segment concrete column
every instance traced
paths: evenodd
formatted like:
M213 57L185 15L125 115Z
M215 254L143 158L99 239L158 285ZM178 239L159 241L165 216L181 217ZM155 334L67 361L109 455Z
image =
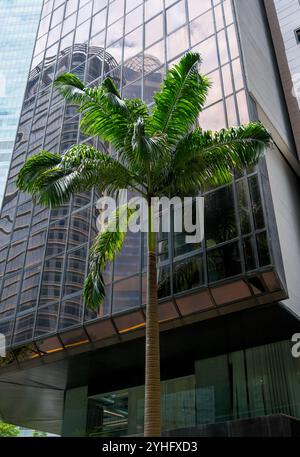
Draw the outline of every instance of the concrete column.
M78 388L67 390L65 394L64 409L64 414L62 432L62 436L71 437L82 437L86 436L86 423L87 417L88 395L88 386L84 386Z

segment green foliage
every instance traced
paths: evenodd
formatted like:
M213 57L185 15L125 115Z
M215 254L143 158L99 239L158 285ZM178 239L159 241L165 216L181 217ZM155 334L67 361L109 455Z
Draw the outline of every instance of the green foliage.
M175 148L179 139L188 132L192 124L196 121L199 114L205 104L206 98L210 84L209 80L204 76L199 74L198 68L201 61L199 54L189 52L180 60L178 64L171 68L165 77L161 91L154 96L155 103L153 113L148 124L148 130L151 135L156 132L161 132L167 135L169 143Z
M119 161L115 159L111 156L96 149L88 145L80 144L82 145L75 145L71 148L63 155L54 154L43 151L29 158L19 173L17 183L19 189L26 191L32 194L37 203L44 205L59 206L70 199L73 193L87 191L96 186L100 192L107 190L112 193L121 188L135 188L135 184L134 174Z
M0 437L18 437L20 433L19 429L16 426L4 423L5 422L0 422Z
M58 206L68 201L73 193L87 191L94 187L100 192L115 196L119 188L127 188L147 198L163 196L192 196L202 190L228 183L232 180L234 169L241 169L255 165L266 147L271 146L271 136L259 122L217 132L205 131L196 126L199 115L204 107L210 84L209 80L199 73L200 54L188 52L166 75L160 91L154 97L154 105L151 114L142 100L122 99L113 81L108 78L99 87L88 88L73 74L60 75L55 82L55 87L68 101L77 106L81 116L81 128L87 135L95 135L112 146L113 155L86 145L75 145L62 155L43 151L29 158L19 173L17 185L20 189L30 193L38 203L50 206ZM87 304L95 310L103 300L105 291L102 274L108 261L112 261L121 249L124 239L122 229L112 233L108 230L98 234L90 254L90 272L84 286L84 294ZM119 218L122 214L117 212L114 217Z
M34 431L33 433L33 437L35 438L40 437L45 438L43 437L47 437L47 433L46 432Z
M89 273L85 282L84 287L83 294L88 307L91 309L98 309L102 303L105 296L105 286L102 274L106 267L107 263L113 261L116 255L121 251L125 237L125 233L131 216L135 211L126 204L117 208L111 216L106 228L98 234L90 250L89 265Z

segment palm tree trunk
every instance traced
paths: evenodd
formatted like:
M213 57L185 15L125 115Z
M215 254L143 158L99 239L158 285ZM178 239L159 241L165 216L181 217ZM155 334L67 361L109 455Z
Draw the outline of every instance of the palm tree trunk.
M149 203L148 210L148 260L147 283L146 329L146 350L145 373L145 399L144 422L144 437L159 437L161 433L160 398L160 354L159 331L158 310L157 287L156 249L156 242L155 233L153 229L153 209Z

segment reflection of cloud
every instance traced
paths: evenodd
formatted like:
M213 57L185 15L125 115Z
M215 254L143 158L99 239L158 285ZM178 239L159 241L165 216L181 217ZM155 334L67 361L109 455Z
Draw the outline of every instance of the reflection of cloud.
M207 73L218 68L219 63L218 62L218 56L216 42L216 37L214 36L201 43L192 49L194 51L199 52L202 58L201 71L203 73Z
M188 34L187 27L185 26L180 29L174 32L170 35L168 36L167 41L167 54L168 60L170 60L174 58L180 54L187 51L188 47L189 47L188 38Z
M107 29L107 47L108 47L113 43L122 37L123 33L123 19L118 21Z
M191 37L191 39L192 45L198 43L208 37L214 34L214 29L213 16L211 11L209 11L190 23Z
M107 52L115 59L118 64L120 64L122 59L122 40L119 40L119 41L115 43L107 49Z
M143 38L142 31L142 27L139 27L139 28L127 35L124 39L124 61L125 61L129 58L141 52L142 50L142 42Z
M181 26L185 24L186 20L185 4L182 2L178 4L177 4L169 9L168 11L167 9L167 29L168 33L169 33L175 30Z

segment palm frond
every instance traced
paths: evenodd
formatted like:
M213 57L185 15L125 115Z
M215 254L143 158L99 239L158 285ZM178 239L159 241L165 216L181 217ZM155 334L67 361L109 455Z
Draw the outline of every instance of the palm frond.
M64 73L57 77L53 84L57 90L67 101L72 103L79 104L85 101L87 97L85 90L85 87L81 80L75 75L71 73Z
M25 192L32 193L36 184L36 180L43 172L53 168L57 166L61 161L61 155L50 152L44 150L27 159L25 163L21 169L18 174L17 183L17 187L21 190Z
M58 206L69 200L72 194L89 190L95 187L101 192L114 193L121 188L130 188L136 190L140 189L142 184L136 176L120 162L111 156L96 149L88 145L81 144L73 146L63 155L52 155L45 151L29 159L20 171L19 179L20 189L25 190L30 193L39 204L50 206Z
M105 296L105 285L103 277L103 273L108 262L112 262L121 250L123 245L126 233L128 222L131 216L136 211L126 204L116 209L116 210L111 216L105 229L98 234L90 250L89 263L89 273L85 281L83 292L83 294L87 307L93 310L97 310L101 305Z
M68 102L78 105L78 109L82 114L81 126L82 130L86 135L97 136L103 140L110 143L118 152L124 147L124 143L130 129L139 116L148 116L148 109L144 102L140 100L122 100L120 94L111 78L106 78L100 86L91 88L85 87L78 77L69 73L65 73L57 78L54 84L57 90L65 97Z
M126 116L127 112L127 107L123 100L122 99L120 94L113 80L109 77L105 79L104 80L101 86L101 87L103 91L103 97L106 99L107 107L109 111L113 108L120 112L120 109Z
M203 132L202 137L201 154L209 161L213 162L220 161L226 162L230 167L240 170L256 165L266 149L271 146L272 142L271 135L260 122L246 124L237 128L223 129L218 132Z
M116 151L124 155L126 140L132 133L134 124L140 116L144 118L148 116L148 109L142 100L122 100L112 93L110 97L106 97L105 102L102 98L101 104L92 100L87 101L80 106L78 111L82 112L81 129L88 135L98 136L103 140L112 144Z
M133 131L129 134L124 148L121 152L121 158L125 157L130 164L130 165L140 176L149 177L151 172L153 176L154 168L159 168L159 173L162 174L167 165L170 160L170 150L166 135L158 133L149 138L146 134L144 118L140 117L133 126Z
M190 52L183 56L179 63L169 70L165 77L161 91L154 96L155 103L153 113L148 122L148 129L150 137L157 132L161 132L167 135L171 146L175 146L180 138L185 135L196 121L201 110L203 109L210 84L209 80L204 76L199 74L198 67L201 60L199 54Z
M204 131L198 129L186 135L179 143L173 156L172 169L175 176L173 180L175 185L184 188L185 182L188 189L194 184L203 187L214 187L231 182L233 169L241 170L256 165L266 148L271 145L271 136L263 126L259 123L251 123L247 125L229 129L223 129L218 132Z

